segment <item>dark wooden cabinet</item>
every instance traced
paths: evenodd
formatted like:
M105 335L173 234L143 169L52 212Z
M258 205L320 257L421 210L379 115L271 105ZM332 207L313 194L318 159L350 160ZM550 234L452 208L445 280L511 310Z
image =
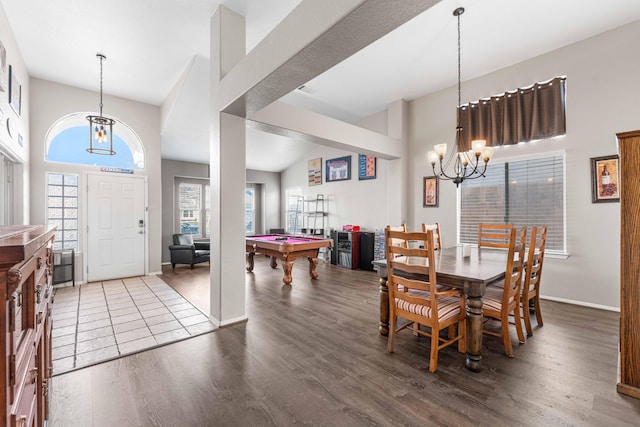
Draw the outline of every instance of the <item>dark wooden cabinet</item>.
M5 411L0 412L0 426L22 427L43 426L48 414L48 385L52 372L51 341L52 322L51 318L53 241L55 228L50 228L43 226L0 226L0 312L3 330L0 334L0 357L3 362L4 373L0 378L0 382L2 386L0 394L5 403Z
M640 255L640 189L640 131L617 133L619 143L620 161L621 243L620 298L620 338L619 379L616 391L640 399Z
M331 232L331 238L333 241L332 264L351 269L358 269L360 265L359 261L360 249L360 232L334 231Z
M360 232L360 251L359 260L360 268L363 270L373 271L374 269L372 262L374 260L375 232Z

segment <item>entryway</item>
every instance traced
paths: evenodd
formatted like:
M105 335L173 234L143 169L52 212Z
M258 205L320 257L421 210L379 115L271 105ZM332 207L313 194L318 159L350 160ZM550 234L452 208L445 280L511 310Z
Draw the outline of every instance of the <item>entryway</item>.
M143 276L147 273L146 260L147 237L146 232L147 178L139 176L122 176L103 174L87 174L87 216L86 243L87 252L86 271L86 282L92 282L126 277Z

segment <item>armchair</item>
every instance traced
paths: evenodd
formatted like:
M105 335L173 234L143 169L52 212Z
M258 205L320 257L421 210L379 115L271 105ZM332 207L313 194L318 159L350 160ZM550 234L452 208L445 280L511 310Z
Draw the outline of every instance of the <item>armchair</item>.
M195 264L210 261L210 242L194 242L191 234L173 234L173 245L169 246L171 258L172 269L175 269L175 264L190 264L192 270Z

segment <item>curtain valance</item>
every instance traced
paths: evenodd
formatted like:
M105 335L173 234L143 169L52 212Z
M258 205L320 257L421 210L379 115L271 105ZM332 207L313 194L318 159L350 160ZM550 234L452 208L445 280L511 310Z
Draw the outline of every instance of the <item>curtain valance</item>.
M486 140L488 146L495 146L508 145L566 134L565 111L565 77L557 77L549 81L542 83L536 83L530 87L524 88L467 104L460 107L460 120L462 128L461 151L471 149L471 140L480 139Z

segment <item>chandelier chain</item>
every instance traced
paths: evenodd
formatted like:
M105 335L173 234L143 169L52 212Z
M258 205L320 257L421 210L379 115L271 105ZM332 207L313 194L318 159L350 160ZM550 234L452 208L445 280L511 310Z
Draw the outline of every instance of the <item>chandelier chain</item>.
M463 13L461 12L457 14L457 31L458 39L457 38L458 47L458 100L457 117L458 121L457 125L460 126L461 118L460 114L461 98L461 32L460 15Z
M100 111L100 116L102 116L103 108L103 61L106 57L103 55L99 55L100 61L100 105L99 103Z

